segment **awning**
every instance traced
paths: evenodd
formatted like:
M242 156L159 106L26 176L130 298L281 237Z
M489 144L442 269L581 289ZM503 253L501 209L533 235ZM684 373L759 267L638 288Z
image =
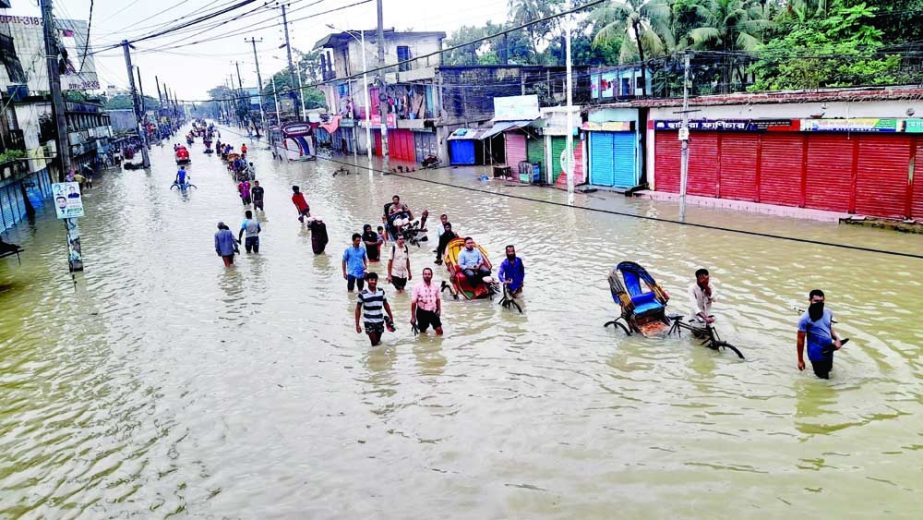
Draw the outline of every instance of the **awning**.
M478 139L487 139L504 131L514 129L522 128L531 125L534 120L522 121L510 121L496 122L493 127L483 133Z
M328 123L318 125L325 130L330 134L332 134L338 129L341 116L337 115L332 117Z
M461 128L456 130L449 136L448 140L478 140L483 132L482 130L474 129Z

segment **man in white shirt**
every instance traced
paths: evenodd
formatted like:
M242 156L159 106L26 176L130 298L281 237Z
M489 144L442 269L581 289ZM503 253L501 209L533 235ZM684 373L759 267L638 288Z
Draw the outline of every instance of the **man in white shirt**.
M690 304L693 311L693 320L701 323L710 324L714 322L715 318L711 315L710 310L712 305L716 300L716 292L711 284L708 270L702 268L695 271L696 281L690 285L688 292L689 292Z

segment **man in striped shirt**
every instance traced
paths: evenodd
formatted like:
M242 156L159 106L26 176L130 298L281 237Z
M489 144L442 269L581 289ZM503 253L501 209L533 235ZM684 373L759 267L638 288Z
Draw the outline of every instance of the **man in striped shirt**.
M360 316L365 327L365 331L369 338L372 346L378 346L386 326L390 332L394 332L392 311L383 291L377 287L378 277L377 273L369 272L365 277L367 287L359 293L355 314L356 333L362 333L363 329L360 323ZM387 317L383 314L387 312Z

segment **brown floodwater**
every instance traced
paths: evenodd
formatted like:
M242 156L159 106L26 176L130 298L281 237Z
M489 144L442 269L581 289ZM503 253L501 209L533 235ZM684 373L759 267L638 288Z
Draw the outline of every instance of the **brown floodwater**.
M81 220L86 269L75 288L67 274L63 225L44 213L6 235L26 247L21 266L9 258L0 261L0 516L7 518L434 518L791 518L915 518L923 507L923 325L923 260L734 234L548 204L569 202L562 191L482 182L470 171L447 168L409 174L448 185L351 170L333 177L335 162L281 163L254 144L252 156L267 193L260 255L240 255L233 269L224 269L212 246L216 221L225 220L236 233L243 212L233 184L218 158L203 156L198 142L189 171L198 188L184 196L169 188L175 169L169 147L152 150L153 170L103 174L86 197L87 217ZM346 293L339 260L352 232L379 222L382 206L396 192L414 209L448 213L457 230L475 237L499 263L505 244L515 244L528 269L522 315L487 301L444 303L445 337L411 334L408 297L386 288L399 328L375 349L352 326L355 297ZM644 339L602 326L618 313L605 280L610 267L621 260L639 261L673 296L671 310L686 312L685 290L700 265L710 269L721 299L714 308L723 337L739 346L748 359L699 347L691 338ZM689 221L920 254L920 236L690 207ZM823 382L795 368L795 329L809 289L824 288L841 332L852 341L837 357L832 380ZM675 219L677 206L596 193L574 195L573 205ZM315 214L325 218L331 239L325 255L316 256L289 200L291 184L302 185ZM432 242L412 251L412 272L434 266ZM452 186L517 195L515 199Z

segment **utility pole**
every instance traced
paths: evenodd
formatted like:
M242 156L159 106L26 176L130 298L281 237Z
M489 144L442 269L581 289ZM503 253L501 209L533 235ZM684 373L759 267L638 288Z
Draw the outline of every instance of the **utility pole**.
M247 109L246 114L249 115L249 97L244 102L244 94L240 72L239 67L239 62L235 60L235 66L237 74L239 91L237 102L238 112L240 113L244 111L241 108L244 103L246 103ZM248 121L244 123L249 125Z
M280 111L274 75L271 78L272 82L274 101L275 110L276 114L276 122L279 127L281 133L281 128L282 124L280 115ZM271 142L271 146L273 146L273 157L275 157L276 150L275 149L276 143ZM270 132L270 139L272 139L273 134Z
M572 49L571 26L572 14L568 14L564 20L566 37L566 95L567 107L566 120L567 130L565 155L566 153L565 167L567 170L567 190L569 194L573 194L574 190L574 171L575 169L573 147L573 131L574 123L572 91L573 90L572 79ZM568 12L572 9L572 0L568 0L567 5Z
M147 128L147 109L145 100L144 95L142 79L140 69L141 68L135 65L135 68L137 75L138 86L140 94L141 116L142 124L146 131ZM146 147L150 148L150 143L148 142Z
M292 89L294 90L296 84L298 83L296 79L289 34L289 29L287 19L286 5L284 3L281 7L282 11L283 23L284 28L285 44L287 52L287 57L289 69L291 85Z
M256 45L257 39L252 37L249 40L251 42L255 61L258 84L258 92L260 109L261 125L265 130L266 126L264 107L262 91L263 87ZM259 129L257 129L256 136L260 137ZM263 41L261 37L259 41ZM246 38L245 41L248 41Z
M163 106L163 98L159 81L159 77L155 74L155 84L157 89L158 95L158 100Z
M383 9L382 0L377 0L377 38L379 70L379 94L381 141L381 152L383 160L387 161L389 154L387 131L387 122L388 106L386 94L386 89L385 74L383 68L385 64L384 38L383 27Z
M123 40L122 43L131 93L137 126L142 143L141 151L142 153L142 167L146 169L150 168L150 159L148 149L146 130L143 127L143 123L141 117L141 110L138 95L136 88L130 53L130 45L127 40Z
M300 97L301 109L301 121L307 121L306 110L305 106L304 93L301 70L300 69L297 71L298 85Z
M66 120L66 108L60 81L60 77L57 58L59 54L52 11L52 0L41 0L44 31L45 50L52 101L52 109L56 126L57 136L56 143L58 154L60 173L59 177L62 181L71 168L70 153Z
M52 111L56 126L56 145L60 171L60 180L63 181L71 168L70 148L66 122L66 107L63 96L57 59L59 54L53 16L52 0L40 0L42 16L44 43L50 90L52 101ZM83 271L84 267L81 250L80 236L77 218L69 218L64 220L68 247L68 265L71 273ZM73 278L76 290L76 278Z
M689 113L688 98L688 93L690 69L690 54L685 52L684 59L683 116L682 123L678 136L681 142L681 168L680 191L680 221L685 223L686 207L686 198L688 174L689 154L689 136L688 117Z

